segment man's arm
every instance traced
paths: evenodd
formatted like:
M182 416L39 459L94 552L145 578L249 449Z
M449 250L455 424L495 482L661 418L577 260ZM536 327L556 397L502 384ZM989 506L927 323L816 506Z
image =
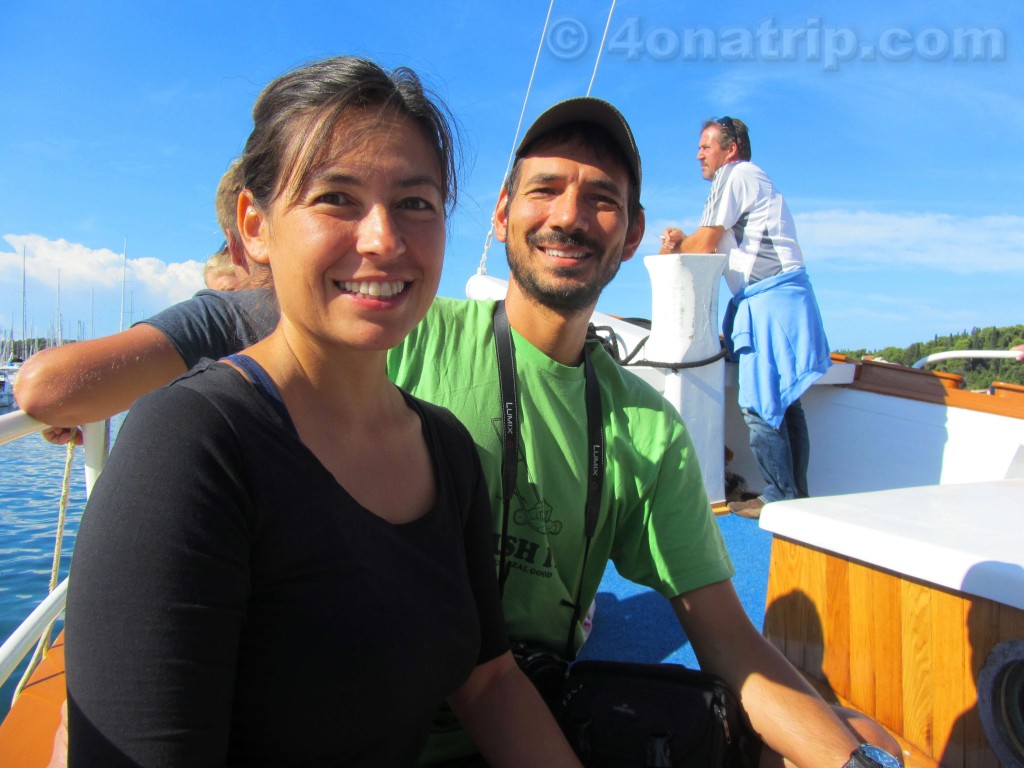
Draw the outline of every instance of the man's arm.
M120 333L93 340L73 343L40 351L24 363L15 382L15 397L20 408L33 417L56 427L71 427L108 418L129 408L139 396L167 383L188 370L181 356L163 333L150 325L140 324Z
M683 240L680 247L680 253L715 253L719 243L726 230L721 226L700 226L694 232Z
M860 742L868 741L901 757L899 745L879 726L868 719L856 722L859 736L847 727L801 675L754 627L745 613L730 581L722 581L672 598L671 603L703 669L722 677L737 694L753 729L771 750L786 758L788 765L824 768L844 766Z
M714 253L725 231L723 226L703 226L697 228L691 235L686 236L681 229L674 227L666 227L661 237L662 246L659 253Z

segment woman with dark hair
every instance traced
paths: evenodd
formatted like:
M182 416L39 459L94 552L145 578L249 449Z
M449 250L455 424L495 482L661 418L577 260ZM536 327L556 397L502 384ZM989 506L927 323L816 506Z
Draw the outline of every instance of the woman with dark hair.
M414 763L438 705L446 698L493 765L578 765L545 707L509 654L494 575L488 499L474 444L449 412L411 397L387 381L384 356L422 319L437 291L444 251L446 216L455 200L457 163L449 117L408 69L387 72L365 60L341 56L312 64L276 79L260 95L239 169L245 184L237 206L238 232L250 257L271 269L281 320L272 335L238 355L204 364L134 405L83 517L72 568L67 614L69 756L71 766L394 766Z

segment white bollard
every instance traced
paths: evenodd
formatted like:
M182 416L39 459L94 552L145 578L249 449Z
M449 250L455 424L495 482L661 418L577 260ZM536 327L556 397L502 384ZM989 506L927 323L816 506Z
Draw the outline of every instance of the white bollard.
M650 275L652 287L652 331L643 351L645 360L666 363L685 363L705 360L717 354L721 347L718 330L718 294L720 280L727 258L720 254L658 254L644 257L644 263ZM677 409L687 425L696 449L709 499L713 502L724 501L724 360L720 359L707 365L667 372L664 395Z
M467 298L475 300L493 299L494 301L505 299L507 288L507 281L500 278L483 273L476 273L468 279L465 290Z

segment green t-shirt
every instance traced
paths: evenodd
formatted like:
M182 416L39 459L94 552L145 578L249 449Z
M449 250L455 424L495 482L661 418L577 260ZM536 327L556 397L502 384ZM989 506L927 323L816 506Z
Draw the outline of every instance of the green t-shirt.
M600 384L606 459L600 518L583 577L582 606L591 605L609 559L624 578L651 587L667 598L732 577L733 568L706 495L694 447L682 420L671 404L645 382L616 364L603 348L595 347L591 355ZM583 366L567 367L550 359L513 331L521 425L517 487L511 503L506 556L512 568L505 586L503 604L509 635L514 640L542 644L559 653L563 652L572 610L563 603L575 600L583 552L588 437ZM502 520L500 414L497 361L492 324L494 302L437 298L423 321L388 357L389 377L412 394L450 409L467 427L477 444L492 500L497 561ZM427 753L428 759L456 756L433 742ZM577 648L582 642L581 627L576 627Z

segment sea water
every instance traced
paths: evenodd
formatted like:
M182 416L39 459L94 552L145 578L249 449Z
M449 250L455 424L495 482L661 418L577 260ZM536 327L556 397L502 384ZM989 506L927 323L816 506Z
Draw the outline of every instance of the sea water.
M0 641L6 640L48 593L54 554L67 451L67 447L51 445L37 433L0 446ZM86 499L83 450L79 447L74 450L69 486L66 519L60 557L59 580L67 576L75 538ZM7 713L16 686L26 665L25 661L0 689L0 720ZM122 420L119 416L114 422L111 430L113 435Z

